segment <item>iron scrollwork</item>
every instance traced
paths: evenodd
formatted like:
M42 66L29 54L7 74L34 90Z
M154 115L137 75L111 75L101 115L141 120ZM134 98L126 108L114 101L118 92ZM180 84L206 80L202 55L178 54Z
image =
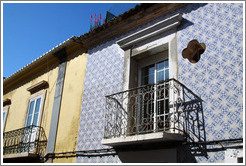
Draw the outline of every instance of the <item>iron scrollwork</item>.
M27 127L7 132L6 131L3 135L3 154L6 155L14 154L29 153L40 155L45 153L47 144L47 139L43 128L39 126L35 126L33 125Z
M205 141L204 120L202 109L202 99L200 98L184 85L175 79L170 79L159 83L142 86L125 91L106 96L106 108L105 121L104 138L111 138L124 137L134 135L157 132L169 132L182 134L186 137L188 142L200 142Z

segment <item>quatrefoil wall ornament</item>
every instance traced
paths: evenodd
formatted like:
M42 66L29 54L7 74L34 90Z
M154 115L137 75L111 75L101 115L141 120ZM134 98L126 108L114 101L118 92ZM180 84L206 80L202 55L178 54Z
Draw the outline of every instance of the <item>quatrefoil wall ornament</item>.
M200 59L201 54L203 54L206 48L206 45L204 43L200 43L195 39L191 40L188 44L187 48L185 48L182 52L182 54L183 58L187 58L191 63L197 63Z

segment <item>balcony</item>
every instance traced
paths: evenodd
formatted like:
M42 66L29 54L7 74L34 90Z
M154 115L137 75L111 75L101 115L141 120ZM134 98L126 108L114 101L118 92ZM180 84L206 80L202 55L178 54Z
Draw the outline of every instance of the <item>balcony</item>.
M2 157L6 160L20 158L27 158L25 157L32 158L38 158L40 157L46 152L47 140L45 133L42 127L36 126L29 126L27 127L3 133L3 153L4 157Z
M136 143L150 142L177 141L202 142L205 140L204 122L202 107L202 100L184 85L175 79L170 79L159 83L143 86L106 96L106 111L105 118L104 139L102 140L102 144L112 146L117 146Z

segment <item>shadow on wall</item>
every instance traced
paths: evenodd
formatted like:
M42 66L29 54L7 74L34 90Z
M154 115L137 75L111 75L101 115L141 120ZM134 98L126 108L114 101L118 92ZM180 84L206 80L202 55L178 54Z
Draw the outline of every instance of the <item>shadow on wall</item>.
M203 105L202 104L203 100L188 88L184 85L178 81L177 82L179 83L180 87L180 91L183 95L178 99L177 104L177 109L180 113L177 118L179 119L183 118L184 119L183 124L183 130L186 137L186 139L181 146L178 147L179 151L178 155L179 161L180 162L194 162L195 160L195 156L202 156L207 157L207 151L206 140L205 123L204 118Z
M119 158L122 163L197 163L195 157L190 149L190 147L185 145L184 146L182 142L163 142L159 143L152 143L146 144L132 145L128 145L128 147L121 148L116 150Z
M175 148L168 148L170 149L166 149L148 150L141 150L135 151L119 152L118 155L120 159L123 163L176 163L177 161L177 156L176 154L177 152Z

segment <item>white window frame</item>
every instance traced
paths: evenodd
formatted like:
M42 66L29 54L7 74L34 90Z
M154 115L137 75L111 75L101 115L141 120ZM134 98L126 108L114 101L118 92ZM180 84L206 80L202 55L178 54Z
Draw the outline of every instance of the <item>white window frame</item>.
M27 130L26 134L23 135L22 140L23 143L31 143L30 146L29 152L31 153L35 153L36 149L34 147L34 143L33 143L36 139L37 134L38 130L38 128L36 126L41 126L41 122L43 110L45 98L46 92L46 90L41 90L31 95L29 99L26 113L26 117L24 127L32 126L33 121L35 112L35 108L36 104L35 105L34 103L33 109L33 113L31 122L32 122L31 124L27 126L28 119L30 108L29 109L31 101L35 101L35 103L38 98L41 98L39 109L39 113L37 121L37 124L34 126L30 128L26 128ZM25 151L22 153L26 153Z
M165 50L161 52L154 55L150 55L148 58L144 58L139 61L138 64L138 86L141 86L142 76L142 68L143 68L150 65L155 64L155 76L154 80L155 79L154 83L156 83L156 64L162 61L166 61L167 59L169 62L168 55L168 50ZM157 109L156 110L157 106L157 103L156 92L155 92L154 109L154 118L153 116L154 122L154 126L153 130L156 131L157 127L157 120L156 122L157 116L157 111L156 113ZM168 71L170 71L169 68L168 66Z
M160 61L168 59L169 63L169 79L175 78L174 79L178 80L178 63L177 58L177 35L175 30L171 34L159 40L148 43L144 45L138 46L136 48L132 48L130 55L130 62L132 57L134 59L139 59L141 60L137 60L138 67L137 68L138 72L137 73L140 77L138 80L138 86L140 85L141 79L141 68ZM173 89L170 89L169 94L169 105L174 105L175 100L176 102L177 95L174 94ZM123 86L124 91L125 90L130 89L129 86L130 81L131 83L130 73L126 76L128 77L123 80L127 80ZM180 132L176 130L170 130L173 128L178 127L171 123L169 129L165 131L167 131L171 133L176 133ZM174 106L169 108L169 112L171 116L170 119L174 118L174 114L171 113L175 112L175 108ZM171 87L174 83L172 80L170 84ZM153 58L156 54L158 58ZM147 50L145 49L148 48Z
M3 108L3 112L2 117L5 112L5 116L3 120L2 118L3 122L3 131L5 131L5 128L8 114L9 106L8 104L8 106L4 106Z
M26 114L26 117L24 126L27 127L27 122L30 109L29 111L29 109L31 101L37 100L37 99L41 97L40 107L39 110L39 114L37 122L37 126L40 126L41 122L44 104L46 94L46 90L41 90L43 91L40 91L30 96L28 103ZM34 112L33 113L32 117L32 121L33 123L34 113ZM34 110L35 112L35 106L35 104L33 110L34 108L33 112Z

